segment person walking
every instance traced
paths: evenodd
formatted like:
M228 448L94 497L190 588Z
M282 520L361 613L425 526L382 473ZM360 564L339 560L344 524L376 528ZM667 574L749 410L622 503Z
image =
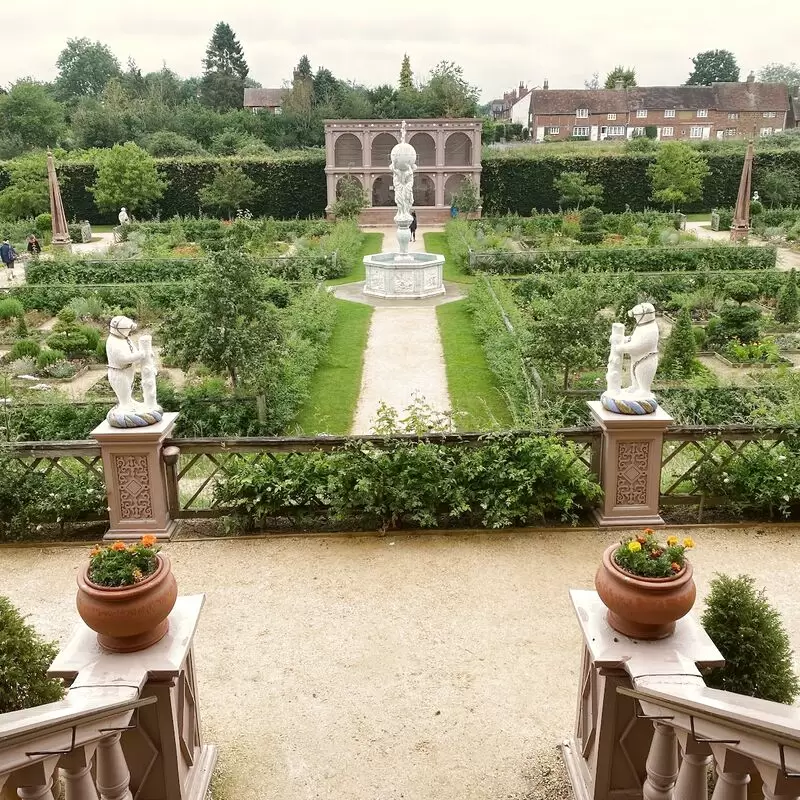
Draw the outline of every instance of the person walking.
M9 282L10 284L14 279L14 264L17 257L17 254L13 247L10 243L7 237L0 246L0 258L8 270Z
M416 241L416 232L418 225L416 211L411 211L412 220L410 226L411 237L411 241L414 242Z
M32 257L37 257L41 252L41 245L35 234L29 234L27 241L27 250L28 254Z

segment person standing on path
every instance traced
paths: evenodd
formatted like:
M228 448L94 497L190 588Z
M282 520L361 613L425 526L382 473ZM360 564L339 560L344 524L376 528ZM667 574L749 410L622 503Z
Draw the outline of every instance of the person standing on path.
M416 232L418 225L416 211L411 211L412 220L410 224L411 240L413 243L416 239Z
M7 237L0 246L0 258L9 271L9 283L14 280L14 263L18 255L10 243Z
M29 234L27 241L27 251L30 256L35 258L39 256L41 252L41 245L35 234Z

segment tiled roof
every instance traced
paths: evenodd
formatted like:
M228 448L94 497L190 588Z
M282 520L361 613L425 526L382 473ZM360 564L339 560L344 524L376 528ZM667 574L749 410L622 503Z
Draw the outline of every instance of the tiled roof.
M713 85L716 95L716 108L723 111L784 111L788 109L788 91L786 86L782 84L766 83L718 83Z
M533 90L531 94L531 111L538 115L574 114L577 109L588 108L590 114L598 114L610 112L628 112L626 92L615 90Z
M713 87L707 86L680 86L676 87L637 87L627 90L630 111L635 111L639 109L683 109L714 108L715 96Z
M275 88L248 88L244 90L244 98L243 107L248 108L273 108L282 106L283 89Z

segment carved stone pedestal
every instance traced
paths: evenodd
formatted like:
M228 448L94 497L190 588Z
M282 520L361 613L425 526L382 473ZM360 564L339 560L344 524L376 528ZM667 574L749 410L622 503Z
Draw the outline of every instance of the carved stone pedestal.
M662 443L664 431L674 420L659 407L654 414L638 415L626 415L609 412L596 400L587 403L595 420L602 429L600 480L604 491L602 507L593 513L599 526L650 526L664 524L659 512Z
M137 540L144 534L150 534L161 540L169 540L176 525L169 515L164 464L162 460L163 443L171 434L178 416L176 412L167 412L160 423L147 427L124 429L112 427L105 421L93 430L90 435L100 442L108 500L110 527L104 538L108 540Z

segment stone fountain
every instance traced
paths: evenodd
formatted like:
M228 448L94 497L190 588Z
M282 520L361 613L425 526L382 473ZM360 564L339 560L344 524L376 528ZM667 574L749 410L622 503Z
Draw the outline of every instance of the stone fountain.
M364 294L387 298L421 298L439 295L445 293L442 274L444 259L441 255L409 250L412 216L414 171L416 167L416 152L412 145L406 141L406 122L402 121L400 142L391 150L390 158L397 211L394 220L397 226L397 251L366 256L364 260L366 271Z

